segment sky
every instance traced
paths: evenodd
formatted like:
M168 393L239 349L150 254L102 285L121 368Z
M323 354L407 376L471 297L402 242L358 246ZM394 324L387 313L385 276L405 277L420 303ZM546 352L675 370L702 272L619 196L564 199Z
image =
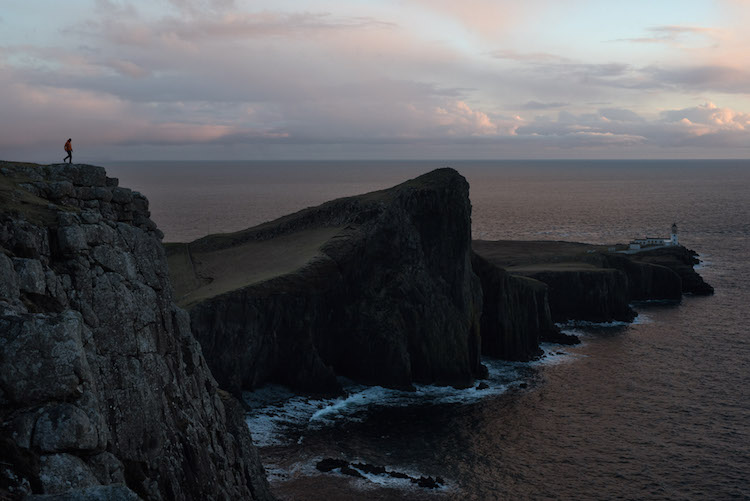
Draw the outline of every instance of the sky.
M170 160L360 159L750 158L750 0L473 0L295 0L154 0L129 2L114 0L0 0L0 159L51 162L62 160L65 139L72 137L75 161Z

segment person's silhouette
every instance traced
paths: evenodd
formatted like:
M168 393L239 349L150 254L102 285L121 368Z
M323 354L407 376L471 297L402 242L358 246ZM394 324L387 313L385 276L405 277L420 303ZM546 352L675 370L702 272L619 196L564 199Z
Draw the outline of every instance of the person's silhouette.
M62 160L64 164L65 160L69 159L69 163L72 163L72 150L73 152L72 145L72 140L70 137L65 144L64 149L67 153L67 156Z

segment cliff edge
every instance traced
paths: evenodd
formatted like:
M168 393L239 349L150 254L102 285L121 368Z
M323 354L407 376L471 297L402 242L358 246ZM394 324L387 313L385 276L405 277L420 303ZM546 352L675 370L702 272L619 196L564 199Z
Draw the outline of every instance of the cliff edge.
M272 499L240 407L230 396L220 391L191 332L188 315L173 302L161 234L149 217L148 202L142 195L122 187L100 167L84 165L41 165L0 162L0 465L0 497L18 498L40 494L60 494L65 499Z
M408 389L414 382L467 385L485 372L480 360L481 285L471 266L470 231L471 208L466 180L455 171L444 167L387 190L335 200L241 232L208 236L190 243L168 245L169 262L178 301L189 310L193 330L221 386L235 393L271 381L285 384L301 392L340 392L337 375L367 383Z

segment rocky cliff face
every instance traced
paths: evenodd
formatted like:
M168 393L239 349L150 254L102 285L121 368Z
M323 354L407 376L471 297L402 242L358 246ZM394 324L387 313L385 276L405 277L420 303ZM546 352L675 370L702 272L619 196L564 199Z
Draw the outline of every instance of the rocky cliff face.
M633 255L633 259L641 263L667 268L679 276L681 280L681 293L700 295L709 295L714 293L713 287L704 281L702 277L695 271L694 266L700 263L696 252L681 246L656 249L642 252Z
M679 301L683 292L683 283L678 274L668 267L639 261L628 255L609 253L596 253L589 258L604 267L620 270L626 275L628 282L628 293L631 300L672 300Z
M550 309L554 322L560 322L571 320L584 320L598 322L605 322L613 320L630 321L635 317L635 313L629 305L630 301L628 279L624 272L614 269L585 269L581 270L548 270L522 273L548 285Z
M483 293L483 308L481 320L482 353L492 357L508 360L526 361L534 359L543 353L538 344L545 338L551 338L559 335L559 330L552 321L548 302L547 287L543 283L529 278L513 276L504 270L495 266L477 254L473 252L472 263L474 271L480 277Z
M239 407L227 394L222 397L191 332L188 315L173 303L161 235L149 217L147 199L107 178L103 168L83 165L36 165L0 163L0 466L0 496L20 497L30 493L63 495L64 499L270 499L265 477Z
M337 391L336 374L364 382L394 387L409 387L414 382L467 385L484 370L480 363L479 319L481 310L481 288L470 262L470 205L466 180L452 169L440 169L388 190L330 202L237 234L210 237L188 244L186 252L198 257L192 261L198 268L211 252L221 252L253 242L264 242L320 228L336 228L335 234L323 242L303 267L195 302L189 308L193 331L203 346L209 364L222 385L235 392L269 381L277 381L305 391ZM199 271L194 281L205 279Z
M695 290L712 290L692 268L694 254L682 247L672 247L634 254L610 253L606 247L572 242L474 241L473 245L476 252L496 266L505 268L513 275L531 277L548 285L549 307L554 321L583 320L602 322L615 320L630 321L636 315L629 305L633 301L654 299L679 301L683 293Z

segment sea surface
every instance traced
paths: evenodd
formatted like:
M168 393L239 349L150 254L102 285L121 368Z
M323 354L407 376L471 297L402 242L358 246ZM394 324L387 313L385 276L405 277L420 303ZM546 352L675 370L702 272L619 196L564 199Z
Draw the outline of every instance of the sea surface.
M698 161L308 162L168 162L107 164L108 173L150 198L152 216L169 241L188 241L210 233L239 230L334 198L385 188L446 164L461 172L470 183L475 239L566 240L604 244L624 242L639 236L667 236L672 222L679 224L679 242L701 254L699 272L717 291L712 297L684 297L680 304L652 302L633 305L640 314L633 324L568 324L564 328L579 335L584 343L575 347L544 345L546 357L533 363L511 363L486 359L490 374L487 390L420 386L414 394L347 383L348 397L337 399L310 399L273 386L245 395L252 409L247 418L274 490L281 500L407 499L514 500L527 499L635 499L694 500L750 499L750 188L750 161ZM327 457L372 464L416 476L441 477L444 485L436 490L419 487L406 480L368 474L362 479L315 470L316 462Z

